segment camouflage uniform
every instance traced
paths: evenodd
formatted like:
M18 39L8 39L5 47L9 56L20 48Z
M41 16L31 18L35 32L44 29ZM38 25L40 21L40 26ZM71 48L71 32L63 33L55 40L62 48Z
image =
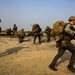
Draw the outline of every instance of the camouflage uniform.
M47 42L51 41L50 40L50 33L51 29L48 25L45 30L45 32L47 36Z
M13 30L13 34L14 36L17 31L17 27L15 23L14 25Z
M34 25L38 26L34 28L34 31L32 27L32 32L34 36L34 43L33 41L34 45L37 37L39 38L39 43L41 43L41 32L42 30L38 24L34 24Z
M71 42L72 39L74 39L73 37L74 37L75 34L75 31L74 31L75 29L74 29L73 24L69 23L66 25L66 27L65 27L65 33L64 33L64 36L61 42L60 42L60 46L58 47L58 52L57 55L54 57L53 61L51 63L49 66L50 69L52 69L52 70L57 71L57 69L55 68L55 65L56 65L57 61L64 53L67 50L70 51L72 54L68 66L67 67L68 70L72 71L72 72L75 72L75 68L73 66L74 65L74 60L75 60L75 48L74 45ZM72 19L72 17L69 18L69 20L71 22L72 20L75 20L75 17ZM71 19L72 19L72 20ZM74 23L75 24L75 23Z
M9 29L6 29L6 35L11 35L11 28L7 28Z
M19 41L20 43L24 41L23 40L25 36L25 34L24 29L20 30L19 30L17 34L18 34Z

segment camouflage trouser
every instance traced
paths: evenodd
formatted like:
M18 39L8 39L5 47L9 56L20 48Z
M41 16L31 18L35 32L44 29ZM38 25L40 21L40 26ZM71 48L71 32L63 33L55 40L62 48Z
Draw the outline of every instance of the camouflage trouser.
M54 65L58 62L56 61L63 55L66 50L70 51L72 54L69 62L70 63L68 64L73 66L75 58L75 49L74 45L70 42L67 47L68 48L64 48L60 47L59 46L58 51L57 55L56 55L51 63L51 65L55 66ZM67 57L67 56L66 55L66 57Z
M22 37L18 39L20 40L19 41L20 43L24 41L22 40L25 38Z
M16 31L13 31L13 35L14 35Z
M50 40L50 35L47 35L47 42L51 41Z
M41 35L39 33L38 35L34 35L34 43L33 41L34 45L37 37L38 37L39 41L40 44L41 42Z

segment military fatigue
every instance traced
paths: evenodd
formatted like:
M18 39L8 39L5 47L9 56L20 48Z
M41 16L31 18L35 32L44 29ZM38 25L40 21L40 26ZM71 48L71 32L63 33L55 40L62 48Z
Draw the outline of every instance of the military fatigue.
M25 34L24 29L20 30L19 30L17 34L19 39L19 41L20 43L24 41L23 40L25 36Z
M51 65L55 65L58 59L63 55L66 50L68 50L72 53L71 58L69 64L69 65L73 65L74 64L75 56L75 47L74 46L70 41L68 45L66 48L60 46L58 49L58 53L55 57L51 64Z
M16 24L14 24L13 29L13 34L14 36L17 31L17 27Z
M40 44L41 42L41 33L40 35L41 31L41 28L39 28L40 31L33 33L34 35L34 43L33 41L34 45L37 37L38 37L39 41Z
M6 29L6 35L11 35L11 28L7 28L9 29Z
M55 67L56 64L58 59L63 55L66 50L70 51L72 54L68 65L68 69L69 69L74 72L75 72L75 69L73 68L75 57L75 47L71 42L71 41L73 38L75 34L74 30L75 30L73 26L74 25L72 25L69 23L68 23L65 28L65 33L63 38L62 41L58 43L60 44L58 47L58 52L56 56L54 58L50 65L49 64L50 69L55 70L53 71L57 71L57 69ZM66 47L64 44L66 41ZM63 40L65 42L61 43ZM67 40L67 38L68 38L68 39Z
M40 28L39 24L34 24L32 28L32 32L34 36L34 40L33 43L34 45L37 37L38 37L39 41L40 44L41 42L41 33L42 29Z
M45 32L47 36L47 42L51 41L50 40L50 34L51 28L47 26L45 30Z

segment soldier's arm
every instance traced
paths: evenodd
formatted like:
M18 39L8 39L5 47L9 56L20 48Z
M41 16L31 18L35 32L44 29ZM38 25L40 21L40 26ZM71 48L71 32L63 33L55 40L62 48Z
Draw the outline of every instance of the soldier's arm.
M74 36L75 32L72 30L70 28L71 25L69 23L65 28L65 32L72 36Z

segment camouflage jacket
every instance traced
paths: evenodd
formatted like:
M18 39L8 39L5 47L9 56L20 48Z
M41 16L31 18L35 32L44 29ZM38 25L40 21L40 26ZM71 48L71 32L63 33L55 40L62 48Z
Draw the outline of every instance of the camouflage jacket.
M70 23L68 23L65 28L65 32L70 35L73 36L74 36L75 32L75 28L74 30L73 24L72 26Z
M69 41L73 39L75 39L75 35L74 37L75 33L75 29L74 26L69 23L68 23L65 28L64 31L65 29L65 35L63 36L69 38L67 39L66 40ZM64 39L64 38L63 37L63 39ZM68 40L68 39L69 39L70 40Z
M49 35L50 35L51 28L50 30L50 28L46 28L45 31L46 34Z
M67 47L69 44L70 42L71 44L71 40L74 39L75 32L75 28L73 26L73 24L72 26L69 22L65 27L64 30L65 32L63 34L62 40L56 42L56 47L61 47L59 46L63 47Z

